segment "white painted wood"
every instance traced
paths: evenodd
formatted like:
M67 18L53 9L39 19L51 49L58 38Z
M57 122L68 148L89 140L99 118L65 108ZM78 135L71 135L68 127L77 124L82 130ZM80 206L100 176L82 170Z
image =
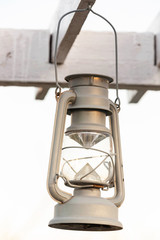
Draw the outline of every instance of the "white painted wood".
M80 31L84 22L85 22L89 12L85 10L85 12L78 13L74 13L67 16L63 19L61 23L59 35L59 39L57 55L57 62L59 63L63 63L72 45ZM51 58L51 62L54 62L54 49L55 37L56 35L58 22L61 17L68 12L74 10L81 9L85 9L89 6L87 5L92 5L92 7L96 0L71 0L63 1L65 0L60 0L59 2L59 6L57 10L57 14L58 15L54 16L53 22L51 25L51 31L53 36L52 47Z
M159 13L154 20L150 26L148 30L148 32L150 32L154 33L154 46L153 44L154 52L154 65L156 65L159 69L160 67L160 13ZM138 90L128 91L128 99L129 103L137 103L145 93L146 92L145 90L141 90L137 91ZM155 70L159 72L159 70L157 69ZM157 76L157 74L154 75ZM159 78L159 73L158 76Z
M160 11L159 13L154 20L148 30L154 33L155 35L155 60L156 65L160 68Z
M159 12L151 24L148 29L155 33L156 33L160 32L160 12Z
M64 75L70 74L81 73L94 73L108 75L115 78L115 69L114 38L113 33L95 32L82 32L77 39L70 52L64 64L63 69ZM118 33L119 64L119 80L120 86L125 87L131 87L135 85L139 86L152 84L152 78L155 70L153 65L154 59L154 50L153 46L154 42L154 35L151 33ZM69 69L71 66L71 70Z
M0 29L0 44L1 48L0 55L0 85L3 86L13 86L11 85L23 86L51 87L55 86L54 73L54 65L48 63L49 55L49 41L50 35L49 31L43 30L4 30ZM160 89L160 74L158 69L154 65L154 35L151 33L118 33L119 53L119 87L125 89L151 89L156 90ZM59 82L63 87L68 85L64 80L65 75L79 73L92 73L109 75L109 76L114 77L115 73L114 69L115 65L114 60L114 46L113 35L112 33L96 32L81 32L77 38L64 64L59 66L58 69ZM114 87L115 83L111 86Z
M45 81L47 79L47 75L51 67L48 63L49 53L49 30L15 30L5 29L7 30L0 29L0 44L1 48L0 55L0 85L34 85L34 83L41 82Z
M146 92L146 90L141 90L143 89L139 90L128 90L128 102L131 103L138 103L142 97L143 97Z
M42 87L38 88L35 98L35 99L39 100L43 100L47 94L49 90L49 88L47 87Z
M156 37L155 41L156 39L156 50L155 48L156 54L156 63L158 68L160 68L160 30L159 28L159 33L157 33L155 37ZM160 18L159 19L160 21Z
M81 29L83 24L87 17L89 12L85 10L85 12L78 13L74 13L67 16L62 20L59 33L59 40L57 54L57 63L63 63L67 55L75 40ZM61 0L60 2L59 0L59 6L57 10L57 14L54 17L54 19L50 27L51 28L50 49L50 53L49 60L52 64L54 61L55 41L57 30L57 28L58 22L62 15L63 15L72 10L82 9L86 9L89 5L93 5L95 2L95 0L71 0L65 1ZM47 93L48 92L47 88L40 88L37 93L36 95L36 99L43 99Z

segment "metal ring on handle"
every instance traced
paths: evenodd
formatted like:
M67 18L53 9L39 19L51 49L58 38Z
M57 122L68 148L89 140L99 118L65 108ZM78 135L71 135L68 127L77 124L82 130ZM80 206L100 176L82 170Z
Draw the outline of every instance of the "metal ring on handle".
M55 92L55 97L57 102L60 97L61 93L61 88L60 87L56 87Z
M119 97L116 97L115 102L114 102L117 108L118 112L119 112L121 108L120 109L121 102Z
M59 97L59 95L57 93L61 93L61 87L58 82L57 62L57 54L58 42L60 27L61 22L63 19L65 17L70 14L77 12L80 12L89 11L101 18L109 24L113 30L115 38L115 67L116 85L116 96L115 103L119 111L120 109L120 99L118 93L118 46L117 33L115 28L114 27L106 18L99 14L95 12L91 9L93 7L90 5L89 4L88 8L84 9L79 9L70 11L66 13L60 18L58 22L56 38L55 45L54 61L55 75L56 86L57 86L56 90L56 99L60 98Z

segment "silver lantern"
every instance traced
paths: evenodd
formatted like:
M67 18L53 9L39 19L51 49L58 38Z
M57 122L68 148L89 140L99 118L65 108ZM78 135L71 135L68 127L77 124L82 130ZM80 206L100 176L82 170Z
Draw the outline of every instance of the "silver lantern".
M79 74L77 75L70 75L65 78L69 85L70 89L61 94L57 102L57 106L53 134L48 175L48 191L52 198L58 202L54 211L54 218L49 222L49 226L54 228L74 230L97 231L106 231L119 230L123 228L118 219L118 209L121 205L124 199L124 186L123 167L121 153L121 147L119 130L118 111L116 104L109 100L108 95L109 84L113 81L110 77L93 74ZM58 182L61 178L65 186L73 190L73 195L61 189ZM66 115L70 116L70 122L65 130ZM100 196L107 192L113 193L111 197Z
M49 222L49 226L54 228L74 230L97 231L106 231L119 230L123 228L118 219L118 209L121 205L124 199L124 184L123 169L119 128L118 113L120 105L120 100L118 96L118 65L117 34L115 29L109 21L99 14L94 12L90 4L86 9L79 9L71 11L63 15L58 22L56 39L55 44L55 58L54 60L55 72L57 105L55 119L48 174L48 190L51 197L58 202L54 210L54 218ZM112 28L114 32L115 38L116 84L116 91L117 97L114 104L108 97L108 92L109 84L113 81L110 77L94 74L84 74L70 75L65 78L68 83L70 89L62 93L60 85L58 84L57 67L57 53L60 24L64 17L75 12L80 13L85 11L89 11L106 21ZM66 121L66 116L70 119Z

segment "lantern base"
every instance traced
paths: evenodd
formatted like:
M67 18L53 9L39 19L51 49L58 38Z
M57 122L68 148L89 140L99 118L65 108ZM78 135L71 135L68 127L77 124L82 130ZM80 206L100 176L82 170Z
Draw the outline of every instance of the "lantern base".
M55 211L54 218L49 222L49 226L54 228L70 230L89 231L110 231L119 230L123 228L122 224L118 220L118 208L110 201L106 199L100 197L100 190L91 188L89 189L76 189L73 197L68 202L61 204L57 204L55 207Z

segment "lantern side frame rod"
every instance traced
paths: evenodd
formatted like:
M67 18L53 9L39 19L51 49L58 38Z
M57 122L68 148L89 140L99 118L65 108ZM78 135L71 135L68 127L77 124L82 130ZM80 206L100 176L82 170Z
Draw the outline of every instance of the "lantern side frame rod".
M50 158L48 170L47 185L48 192L53 199L59 202L63 203L70 199L72 195L68 193L61 190L58 186L56 177L59 176L59 172L61 156L61 151L62 147L63 139L65 124L66 117L68 104L74 102L76 98L76 93L71 90L62 93L57 103L55 118L53 132L52 141L51 145Z
M123 166L121 149L120 134L119 123L118 114L118 110L115 104L111 101L110 102L110 108L112 112L112 115L110 116L112 124L112 134L114 142L115 148L115 153L116 151L115 158L115 173L116 177L115 182L115 196L108 199L111 201L118 207L120 207L122 204L124 200L125 194L124 181Z

